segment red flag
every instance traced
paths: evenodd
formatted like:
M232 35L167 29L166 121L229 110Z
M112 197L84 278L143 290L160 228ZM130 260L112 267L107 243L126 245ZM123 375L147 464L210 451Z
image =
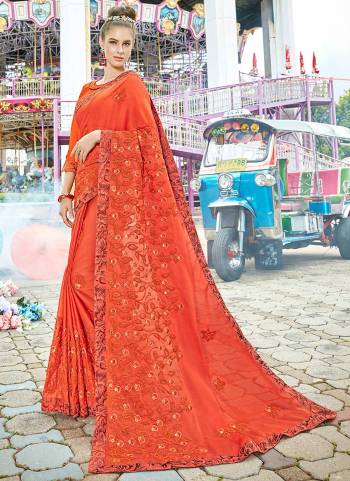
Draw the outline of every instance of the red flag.
M301 75L305 75L306 72L304 62L303 54L300 50L300 73Z
M286 62L285 66L286 70L291 70L292 68L292 66L290 56L290 51L288 46L286 46L285 49L285 56Z
M312 67L312 73L315 74L319 74L319 70L317 66L317 64L315 52L313 52Z
M250 75L254 76L258 76L259 75L257 65L257 59L256 54L254 51L253 55L252 70L251 68Z

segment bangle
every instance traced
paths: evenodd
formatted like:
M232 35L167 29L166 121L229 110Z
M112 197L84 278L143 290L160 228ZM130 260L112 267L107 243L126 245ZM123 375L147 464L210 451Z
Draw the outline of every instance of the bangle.
M67 198L74 200L72 199L74 199L74 195L70 194L61 194L60 196L59 194L58 200L57 198L58 202L61 202L62 199Z

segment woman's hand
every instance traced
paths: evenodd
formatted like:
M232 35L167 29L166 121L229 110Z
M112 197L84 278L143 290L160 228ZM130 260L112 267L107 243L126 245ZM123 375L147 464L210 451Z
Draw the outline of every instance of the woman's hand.
M68 227L72 227L74 218L74 214L73 207L72 199L68 198L63 198L60 203L59 215L61 216L63 221ZM70 216L72 220L69 219ZM68 216L69 213L69 218Z
M100 140L101 130L95 130L85 135L77 141L73 148L71 153L75 158L76 162L80 161L83 163L86 159L86 158L89 153L95 146Z

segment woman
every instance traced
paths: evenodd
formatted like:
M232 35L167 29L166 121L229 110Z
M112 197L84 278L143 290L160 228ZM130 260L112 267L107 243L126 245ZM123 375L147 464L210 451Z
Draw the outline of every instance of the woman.
M67 268L64 275L42 403L42 411L57 411L74 416L96 415L96 422L89 470L96 473L169 469L239 462L255 451L264 452L276 445L282 435L292 436L335 417L336 413L320 406L288 386L269 369L245 337L223 302L208 269L184 195L174 160L157 113L145 86L138 74L124 69L135 40L134 10L124 7L111 9L101 31L100 42L105 51L107 64L102 82L92 81L83 86L73 118L69 150L64 167L60 213L65 223L73 228ZM72 199L68 197L74 180L74 224Z

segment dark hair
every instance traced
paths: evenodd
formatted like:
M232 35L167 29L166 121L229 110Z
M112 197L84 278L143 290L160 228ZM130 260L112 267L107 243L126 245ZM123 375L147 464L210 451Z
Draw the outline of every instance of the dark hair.
M125 16L135 21L136 19L136 11L132 7L124 6L114 7L109 8L108 12L107 17L100 30L100 36L103 41L105 37L110 28L114 26L122 26L130 28L133 34L134 39L136 35L136 30L135 23L122 20L123 19L108 19L108 17L117 16Z

